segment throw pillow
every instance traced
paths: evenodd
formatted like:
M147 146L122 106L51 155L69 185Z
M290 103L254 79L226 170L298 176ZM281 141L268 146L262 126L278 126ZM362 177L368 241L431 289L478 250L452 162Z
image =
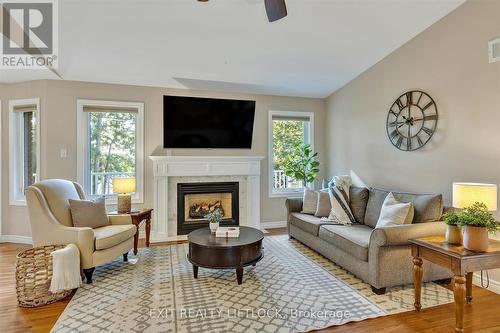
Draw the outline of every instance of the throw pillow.
M105 226L110 225L106 211L105 204L105 197L99 197L93 201L87 200L77 200L69 199L69 203L74 227L86 227L97 228Z
M304 191L303 201L303 205L301 213L307 214L311 214L311 215L316 213L318 198L318 192L307 188Z
M340 224L348 224L357 223L353 215L349 206L349 199L348 194L349 188L344 187L334 185L336 186L331 187L329 194L332 208L328 219Z
M396 200L392 192L387 195L387 196L383 202L379 218L376 225L376 228L384 227L389 226L394 226L406 224L411 224L413 219L414 213L414 209L412 203L404 203Z
M364 218L369 196L369 192L367 188L361 187L352 186L349 188L350 196L350 208L357 222L364 225Z
M331 205L329 194L328 190L322 190L318 192L318 197L316 211L314 215L314 216L319 217L328 217L331 211L332 206Z

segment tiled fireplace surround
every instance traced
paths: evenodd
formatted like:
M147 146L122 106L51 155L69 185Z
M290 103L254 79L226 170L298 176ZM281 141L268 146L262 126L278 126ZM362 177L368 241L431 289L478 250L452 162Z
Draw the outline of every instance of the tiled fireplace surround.
M185 239L186 235L178 235L177 230L177 183L225 182L239 182L239 225L260 228L260 192L261 156L150 156L153 161L154 185L154 218L152 226L151 242L158 242Z

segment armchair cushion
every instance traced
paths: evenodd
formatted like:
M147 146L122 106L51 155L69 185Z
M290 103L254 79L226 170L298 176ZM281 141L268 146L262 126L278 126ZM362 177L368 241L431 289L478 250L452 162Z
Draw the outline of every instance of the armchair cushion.
M137 230L136 226L132 224L127 225L114 225L106 226L94 229L95 245L95 250L102 250L110 248L123 242L133 237Z
M94 200L77 200L69 199L70 208L73 221L73 225L76 227L87 227L96 228L105 226L110 225L107 214L105 204L105 197L101 197Z
M409 245L408 240L430 236L442 236L445 232L445 223L441 221L434 222L413 224L376 228L371 235L370 242L370 247L375 246Z

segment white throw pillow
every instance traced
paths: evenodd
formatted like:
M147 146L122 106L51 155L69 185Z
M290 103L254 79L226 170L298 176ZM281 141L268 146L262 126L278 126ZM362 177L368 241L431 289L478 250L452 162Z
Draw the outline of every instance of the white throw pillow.
M304 191L303 201L303 205L301 213L308 214L315 214L317 209L318 197L318 192L307 188Z
M393 194L391 191L386 197L383 203L379 217L378 222L377 220L376 228L384 227L389 226L394 226L406 224L411 224L413 219L414 213L414 208L412 203L403 203L395 199Z

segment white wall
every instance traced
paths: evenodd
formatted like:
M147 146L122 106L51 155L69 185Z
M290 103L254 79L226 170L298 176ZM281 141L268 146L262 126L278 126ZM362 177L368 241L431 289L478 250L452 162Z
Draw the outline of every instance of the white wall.
M453 181L500 183L500 62L488 64L487 41L500 36L500 1L473 0L467 2L339 90L327 99L327 172L329 176L353 170L369 185L398 190L444 193L445 204L451 204L451 190ZM437 103L439 114L437 131L429 143L422 149L412 152L403 152L392 146L387 137L385 125L387 113L391 105L400 94L411 89L420 89L430 94ZM500 282L500 271L495 271L493 278Z

